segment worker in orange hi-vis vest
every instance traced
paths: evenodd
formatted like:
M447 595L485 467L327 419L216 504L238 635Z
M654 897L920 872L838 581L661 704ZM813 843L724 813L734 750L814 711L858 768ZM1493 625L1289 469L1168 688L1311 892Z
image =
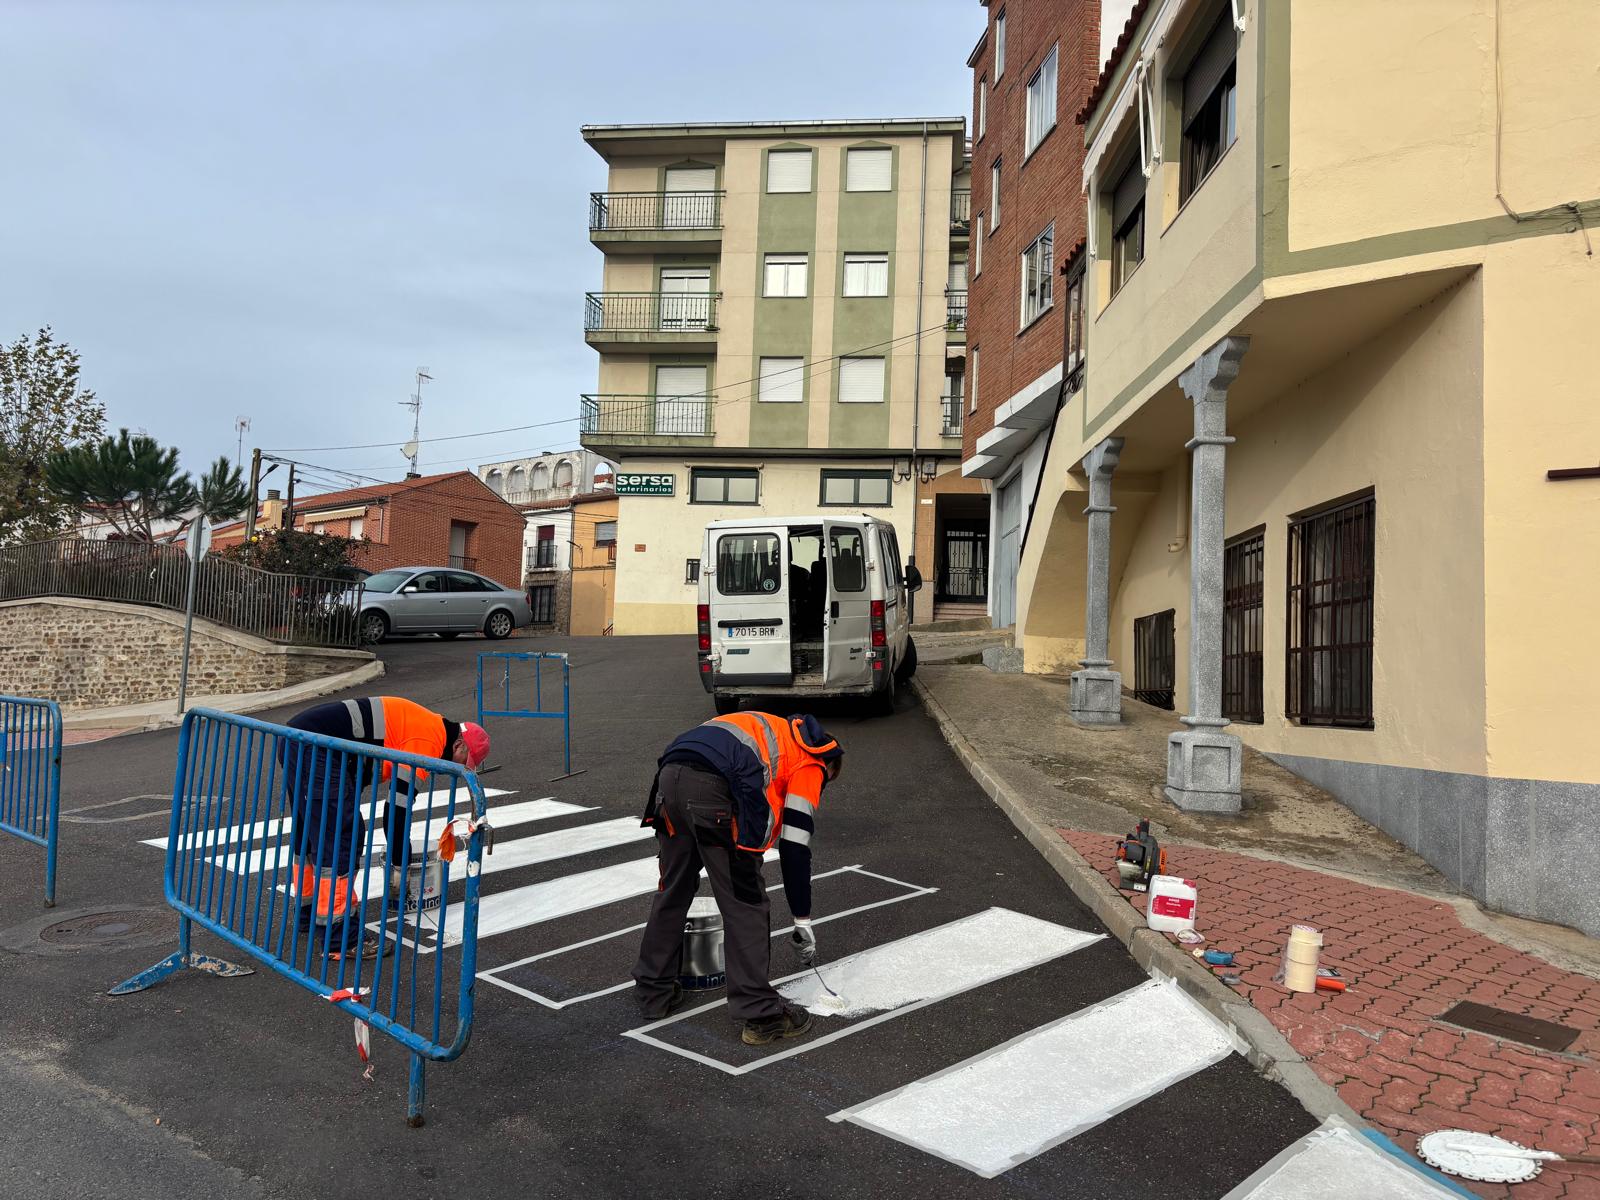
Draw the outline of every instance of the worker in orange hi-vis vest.
M405 764L381 763L374 774L372 760L283 739L277 750L292 805L292 848L296 863L295 885L300 905L299 927L303 934L317 928L315 954L325 945L334 958L359 948L363 958L376 957L378 941L363 940L359 921L348 932L343 926L353 900L350 879L365 870L366 832L360 808L363 798L379 784L378 794L388 796L393 778L393 803L387 803L384 821L387 846L401 848L409 836L409 805L414 792L427 783L427 771ZM489 756L490 738L477 723L453 721L403 697L383 696L328 702L301 711L287 723L293 729L430 758L449 760L475 770Z

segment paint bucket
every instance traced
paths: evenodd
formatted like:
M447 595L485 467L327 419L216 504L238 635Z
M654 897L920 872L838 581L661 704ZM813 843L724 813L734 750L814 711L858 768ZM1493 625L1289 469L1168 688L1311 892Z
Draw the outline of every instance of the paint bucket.
M692 901L686 919L679 984L687 990L707 990L723 987L726 980L723 918L713 896L699 896Z
M1197 886L1191 881L1174 876L1157 875L1152 878L1148 889L1147 912L1147 924L1150 929L1174 933L1194 929L1197 903Z
M1284 952L1282 979L1285 987L1292 991L1309 993L1316 989L1318 961L1322 944L1322 934L1312 926L1296 924L1292 926Z
M399 863L390 861L389 852L386 847L384 857L385 867L389 869L391 896L400 895L404 897L404 913L427 912L436 910L441 904L445 886L445 864L439 860L436 853L429 854L425 841L413 838L403 888L399 876Z

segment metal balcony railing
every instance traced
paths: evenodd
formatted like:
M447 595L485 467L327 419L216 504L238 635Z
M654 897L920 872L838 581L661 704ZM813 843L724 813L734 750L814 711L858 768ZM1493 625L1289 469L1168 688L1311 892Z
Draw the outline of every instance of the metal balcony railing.
M584 435L637 435L667 437L709 437L713 430L712 413L715 404L709 396L668 396L613 394L581 396L580 433Z
M611 292L586 294L584 330L589 333L691 333L716 331L719 293L660 292Z
M723 191L691 191L687 192L637 192L591 193L588 225L592 231L714 230L722 228Z
M971 203L971 191L966 189L952 191L951 208L951 224L953 228L964 230L970 226Z
M960 436L962 432L963 406L963 396L958 392L953 394L947 394L942 397L942 436L951 437Z
M472 571L477 570L477 560L476 556L450 554L449 559L449 565L453 568Z
M529 565L531 569L551 569L557 565L557 550L555 540L540 540L536 545L531 556Z
M968 302L967 298L968 294L965 290L959 291L947 291L947 331L965 331Z

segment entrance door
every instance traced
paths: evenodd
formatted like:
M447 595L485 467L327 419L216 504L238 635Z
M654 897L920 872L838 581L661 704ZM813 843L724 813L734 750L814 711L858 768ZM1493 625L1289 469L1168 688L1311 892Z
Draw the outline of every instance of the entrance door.
M715 226L715 167L675 167L666 169L665 174L662 219L662 228L709 228Z
M703 331L708 329L710 322L710 268L663 268L661 275L661 288L659 325L662 331Z
M984 603L988 598L989 532L987 523L979 521L947 521L944 527L935 596L936 600L969 603Z
M657 369L654 431L659 434L704 435L707 431L708 404L707 387L707 368L703 366L664 366Z
M1018 478L999 490L997 508L999 535L996 551L993 584L993 627L1000 628L1014 624L1016 615L1015 595L1020 556L1021 516L1021 484Z
M826 522L824 532L829 562L827 595L828 605L824 659L825 682L830 686L848 686L870 683L871 667L867 655L871 640L871 593L868 586L868 547L862 527L836 522Z

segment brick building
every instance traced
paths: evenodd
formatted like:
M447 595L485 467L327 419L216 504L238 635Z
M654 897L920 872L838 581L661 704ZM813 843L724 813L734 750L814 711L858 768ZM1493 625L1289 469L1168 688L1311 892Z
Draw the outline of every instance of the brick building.
M508 586L521 586L525 519L518 508L504 500L472 472L459 471L296 498L291 520L297 530L366 539L356 556L356 564L370 571L409 565L453 566L477 572ZM276 491L269 491L258 512L258 531L286 526L286 503ZM212 533L212 547L223 548L244 541L243 522L220 526Z
M973 74L972 220L967 327L966 418L963 429L963 475L991 481L983 540L988 562L988 610L997 628L1014 623L1020 550L1044 458L1048 431L1058 410L1081 383L1082 276L1086 218L1082 181L1085 147L1075 117L1094 87L1099 67L1100 3L1092 0L983 0L988 24L967 62Z

